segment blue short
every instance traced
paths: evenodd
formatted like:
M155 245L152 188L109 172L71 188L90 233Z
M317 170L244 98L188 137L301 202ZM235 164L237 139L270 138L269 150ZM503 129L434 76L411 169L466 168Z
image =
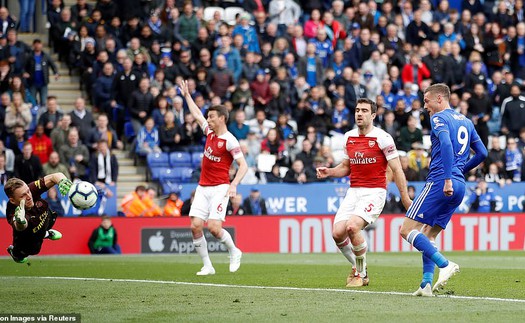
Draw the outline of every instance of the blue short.
M427 182L419 196L417 196L407 211L406 217L431 226L437 225L444 229L445 229L453 213L462 202L465 192L465 182L456 179L452 179L454 192L452 196L445 196L443 190L445 180L440 180L437 182Z

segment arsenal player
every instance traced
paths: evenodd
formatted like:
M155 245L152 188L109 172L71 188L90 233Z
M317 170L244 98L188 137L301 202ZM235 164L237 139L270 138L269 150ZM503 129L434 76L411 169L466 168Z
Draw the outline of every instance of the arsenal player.
M63 196L67 196L72 183L63 173L53 173L28 184L17 178L10 178L3 187L9 201L6 210L6 218L8 222L13 228L13 244L6 249L16 263L26 263L28 255L35 255L39 253L44 239L57 240L63 236L59 231L51 229L56 221L57 214L49 208L48 203L40 196L53 186L58 184L59 190Z
M355 287L366 286L369 282L366 265L366 258L367 244L360 231L377 220L382 211L386 198L386 174L387 166L391 168L397 186L401 195L403 205L408 208L412 202L408 196L406 180L399 160L399 156L393 138L385 131L372 125L377 111L376 103L368 99L359 99L355 109L355 117L357 128L346 132L344 136L344 160L334 168L320 167L316 169L318 178L350 176L350 187L335 216L333 228L333 237L337 245L343 254L352 264L352 271L347 279L347 287Z
M230 255L230 272L236 272L240 267L242 252L235 245L230 234L222 228L222 223L225 219L226 211L229 199L237 194L237 186L247 172L247 165L238 141L227 129L228 111L226 107L221 104L208 108L207 120L193 100L188 90L187 81L182 81L180 85L181 93L184 97L192 114L202 128L205 135L207 136L202 163L202 170L199 182L190 211L191 227L193 238L193 243L197 252L203 260L203 266L197 275L214 275L215 271L208 254L207 243L203 233L203 226L206 221L211 234L227 247ZM237 173L231 183L229 179L229 170L234 159L238 165Z

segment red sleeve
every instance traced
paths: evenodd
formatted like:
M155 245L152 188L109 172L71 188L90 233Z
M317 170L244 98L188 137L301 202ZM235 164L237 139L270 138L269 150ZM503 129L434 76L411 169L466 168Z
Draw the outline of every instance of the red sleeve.
M424 78L428 78L432 75L431 74L427 66L423 63L422 62L422 67L420 68L421 74L422 74Z
M412 83L413 81L412 71L411 68L412 66L409 64L405 64L402 70L401 78L402 78L403 83Z
M284 141L280 140L280 144L278 150L279 154L280 153L284 152L285 148L284 143Z
M270 151L267 145L268 140L266 139L264 139L261 143L261 152L270 152Z

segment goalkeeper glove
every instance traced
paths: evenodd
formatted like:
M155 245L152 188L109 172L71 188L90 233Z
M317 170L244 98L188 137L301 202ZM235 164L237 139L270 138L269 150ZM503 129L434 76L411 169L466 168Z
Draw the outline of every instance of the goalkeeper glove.
M65 178L61 180L60 181L58 185L60 193L63 196L68 196L69 191L72 185L72 183L69 179Z
M15 215L14 213L15 219L15 220L18 224L22 224L22 225L26 224L25 211L25 200L22 200L21 199L20 204L15 210Z

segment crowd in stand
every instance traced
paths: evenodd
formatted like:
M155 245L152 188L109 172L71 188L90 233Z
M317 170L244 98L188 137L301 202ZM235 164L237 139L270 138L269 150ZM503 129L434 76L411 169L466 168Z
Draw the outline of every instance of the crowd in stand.
M246 184L273 182L303 183L316 181L314 169L318 165L333 166L342 159L341 136L355 125L354 110L357 99L365 97L377 101L379 108L375 122L394 137L402 154L401 160L408 181L423 180L428 171L430 120L422 105L422 92L431 83L444 82L452 88L451 106L472 119L480 136L491 150L484 166L471 174L469 180L483 179L503 185L524 180L525 98L521 94L525 73L525 17L522 0L386 1L269 0L217 1L145 1L99 0L94 6L82 0L67 8L60 0L51 0L48 6L50 42L60 61L81 75L81 89L85 91L88 109L83 99L78 99L70 116L60 114L59 99L48 95L47 86L52 72L57 79L58 71L51 57L43 52L40 40L27 45L17 40L16 23L10 24L6 7L0 9L2 31L0 41L0 77L2 133L5 148L11 148L18 163L31 155L38 156L42 164L60 161L74 177L114 182L118 172L111 159L107 163L103 151L122 147L131 137L135 138L133 151L141 157L151 152L200 151L205 138L175 86L186 78L195 103L205 112L210 105L225 104L231 111L229 130L238 138L251 170L242 182ZM6 171L13 171L12 153L5 152ZM229 7L243 8L236 15L227 16ZM92 113L98 116L95 128ZM90 168L90 160L99 170Z

